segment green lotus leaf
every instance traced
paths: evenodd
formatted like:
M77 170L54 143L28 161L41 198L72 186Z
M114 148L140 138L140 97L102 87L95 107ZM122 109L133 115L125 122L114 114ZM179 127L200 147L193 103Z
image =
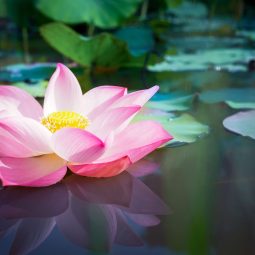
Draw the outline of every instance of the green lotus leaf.
M126 43L120 40L112 35L108 33L102 33L93 37L84 37L79 34L72 29L65 25L61 23L51 23L41 27L40 31L44 39L55 49L67 57L86 67L96 66L108 68L116 68L120 66L127 61L128 61L130 57Z
M74 24L81 23L85 22L96 26L102 28L112 28L117 26L123 22L127 18L134 14L142 0L70 0L38 0L36 5L39 10L45 15L53 19L53 20L60 21L65 23Z
M243 136L247 136L252 138L255 139L255 110L250 110L252 111L240 112L239 112L235 114L224 119L223 124L225 128L235 133L239 134Z
M182 145L188 143L192 143L201 137L209 133L209 127L199 122L192 116L188 114L183 114L179 117L175 117L171 114L158 110L153 110L143 109L145 110L136 116L134 121L151 120L155 121L161 124L164 128L166 130L175 138L168 143L164 146L177 146Z

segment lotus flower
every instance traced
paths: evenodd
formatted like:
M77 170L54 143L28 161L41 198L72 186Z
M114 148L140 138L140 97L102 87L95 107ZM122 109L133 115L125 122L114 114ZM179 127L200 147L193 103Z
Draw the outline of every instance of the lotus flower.
M34 98L21 89L10 86L0 86L0 177L4 186L48 186L56 183L64 177L68 168L73 172L79 175L94 177L108 177L116 175L128 168L130 164L134 163L172 138L159 124L151 121L132 122L133 117L139 112L142 107L158 90L158 86L127 94L127 88L116 86L100 86L92 89L83 95L79 84L73 73L63 64L58 64L56 70L50 80L46 91L43 108Z

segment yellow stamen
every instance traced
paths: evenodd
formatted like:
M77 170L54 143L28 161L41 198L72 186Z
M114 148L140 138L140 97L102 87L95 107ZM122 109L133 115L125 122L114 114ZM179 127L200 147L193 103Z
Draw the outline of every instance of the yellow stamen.
M89 124L89 120L85 117L77 113L73 112L64 111L60 111L58 112L54 112L49 115L46 117L42 118L41 123L46 127L53 133L62 128L69 127L74 128L85 129Z

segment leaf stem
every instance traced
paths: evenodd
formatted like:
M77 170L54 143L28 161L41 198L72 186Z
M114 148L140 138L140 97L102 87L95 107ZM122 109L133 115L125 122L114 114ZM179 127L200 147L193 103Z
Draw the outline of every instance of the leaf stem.
M89 37L93 36L95 30L95 26L92 22L91 24L89 24L87 33Z
M140 20L145 20L147 16L148 7L149 1L150 0L144 0L141 8Z
M26 26L22 27L22 42L24 54L24 62L28 64L29 63L30 63L29 45L29 41L28 30Z

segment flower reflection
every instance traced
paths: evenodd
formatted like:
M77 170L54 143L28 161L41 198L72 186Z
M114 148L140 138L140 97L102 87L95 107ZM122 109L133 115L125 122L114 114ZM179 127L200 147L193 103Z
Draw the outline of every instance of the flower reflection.
M146 227L156 225L161 221L156 215L168 214L168 208L160 198L141 181L126 171L125 173L110 179L98 179L92 180L87 178L72 175L66 178L63 182L51 187L38 189L32 191L28 188L10 188L0 191L0 237L4 236L7 232L12 231L15 237L11 245L11 254L26 254L35 249L48 238L55 227L59 228L61 232L68 240L77 245L87 249L102 251L109 251L113 244L119 244L127 246L138 246L144 244L139 235L132 229L137 225Z

